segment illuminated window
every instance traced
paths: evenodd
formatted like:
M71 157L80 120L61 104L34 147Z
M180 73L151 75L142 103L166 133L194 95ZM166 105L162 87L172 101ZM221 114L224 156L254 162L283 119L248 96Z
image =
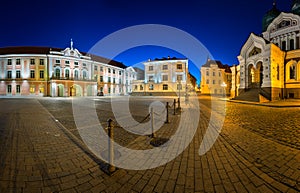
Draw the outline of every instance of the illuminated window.
M16 59L16 65L20 65L20 59Z
M36 71L32 70L30 72L30 78L35 78L35 72Z
M40 70L40 79L44 79L44 71L42 70Z
M177 64L177 70L182 70L182 64Z
M30 92L32 95L35 91L35 87L36 86L32 85L30 87Z
M12 91L12 86L11 85L7 85L7 93L11 93Z
M65 77L68 78L69 78L70 74L70 73L69 69L66 69L65 72Z
M35 59L30 59L30 64L33 65L35 64Z
M12 72L11 71L7 71L7 78L10 79L12 78Z
M163 65L163 70L168 70L168 65Z
M162 81L168 81L168 75L163 75L162 79L164 80Z
M44 65L44 59L40 59L40 65Z
M21 75L20 70L17 70L16 73L16 78L21 78Z
M8 59L7 64L8 65L12 65L12 59Z
M149 71L153 71L153 66L149 66L148 70L149 68Z
M168 90L168 85L166 84L163 85L163 90Z
M16 93L21 93L21 86L20 85L16 85Z
M42 85L39 89L39 93L42 93L40 94L44 93L44 87Z

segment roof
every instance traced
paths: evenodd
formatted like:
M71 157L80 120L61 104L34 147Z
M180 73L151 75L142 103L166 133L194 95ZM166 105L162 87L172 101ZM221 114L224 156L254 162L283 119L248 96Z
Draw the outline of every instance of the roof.
M6 47L0 48L0 55L11 54L50 54L50 51L57 51L59 52L64 50L65 49L48 47L30 46L17 46L15 47ZM108 59L100 56L90 54L83 52L79 52L85 56L90 56L93 61L109 64L113 66L119 67L122 68L126 68L127 66L120 62L113 60Z
M187 58L179 58L167 56L169 57L165 58L167 57L160 58L156 58L153 60L150 59L150 61L160 61L175 60L187 60Z
M217 60L212 60L208 59L206 63L207 64L205 64L201 67L211 67L212 64L214 64L218 65L218 68L223 69L225 69L225 72L231 73L231 71L230 66L226 64L222 64L222 62Z

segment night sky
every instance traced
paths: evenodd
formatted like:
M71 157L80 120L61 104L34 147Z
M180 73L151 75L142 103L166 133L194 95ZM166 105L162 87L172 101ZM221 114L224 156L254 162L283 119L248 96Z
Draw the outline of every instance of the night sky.
M250 33L253 32L257 34L261 33L263 15L272 7L273 0L212 0L208 1L204 0L119 0L99 0L95 1L83 0L54 0L50 1L44 0L34 0L16 1L13 0L9 1L1 1L0 12L1 23L0 38L0 47L13 46L46 46L62 48L69 47L71 37L74 42L74 47L81 51L88 52L93 45L106 36L118 30L135 25L146 24L162 24L178 28L190 34L198 39L210 52L214 59L220 60L225 64L233 65L238 63L237 57L243 44L247 39ZM145 61L149 58L160 58L170 56L185 57L178 53L171 50L153 46L145 46L129 50L113 59L115 59L129 66L140 62ZM292 0L277 0L277 8L282 11L289 12L291 7ZM199 70L193 66L191 69L192 73L199 79ZM198 56L203 58L203 63L208 56ZM199 66L203 64L195 64Z

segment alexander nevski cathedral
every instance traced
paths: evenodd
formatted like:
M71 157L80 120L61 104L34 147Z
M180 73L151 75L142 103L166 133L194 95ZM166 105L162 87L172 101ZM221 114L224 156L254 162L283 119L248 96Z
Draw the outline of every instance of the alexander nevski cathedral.
M241 99L253 98L260 102L277 100L289 98L300 98L300 0L293 0L290 12L283 12L278 9L274 1L273 6L263 17L262 34L258 35L251 33L246 42L242 47L240 54L238 57L239 65L231 67L232 75L231 96Z

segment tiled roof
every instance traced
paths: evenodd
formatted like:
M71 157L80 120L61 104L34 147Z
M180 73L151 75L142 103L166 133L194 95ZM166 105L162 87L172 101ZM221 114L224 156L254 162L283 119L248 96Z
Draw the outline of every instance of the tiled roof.
M8 47L0 48L0 55L11 54L49 54L51 50L52 51L57 51L59 52L64 50L65 49L47 47L29 46L20 46L16 47ZM93 61L109 64L113 66L119 67L122 68L126 68L127 66L120 62L102 57L85 53L86 52L81 52L81 54L90 56Z

